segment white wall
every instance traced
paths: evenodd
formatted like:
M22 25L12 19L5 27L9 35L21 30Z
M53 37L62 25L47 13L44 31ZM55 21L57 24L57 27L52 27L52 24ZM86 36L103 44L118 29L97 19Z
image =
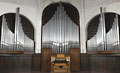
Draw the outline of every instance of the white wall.
M61 0L0 0L0 15L5 14L3 13L15 12L17 7L20 7L20 13L27 17L32 22L35 29L35 34L34 38L35 36L36 46L35 44L36 53L41 53L41 22L42 12L46 6L52 3L58 2ZM86 34L87 34L86 31L87 31L86 29L88 25L87 25L91 18L100 13L100 11L99 11L101 6L106 8L106 12L115 12L119 14L120 14L120 0L62 0L60 1L67 2L73 5L78 9L80 16L80 34L81 42L80 40L81 44L80 43L81 47L81 52L84 53L86 52L86 37L87 39Z

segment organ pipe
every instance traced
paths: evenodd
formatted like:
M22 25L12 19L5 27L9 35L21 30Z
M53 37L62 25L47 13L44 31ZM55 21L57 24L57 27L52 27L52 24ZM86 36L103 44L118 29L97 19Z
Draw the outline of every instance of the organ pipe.
M2 19L2 23L1 34L1 49L4 50L13 50L14 39L14 35L10 29L8 27L5 16L3 15Z
M118 20L118 16L117 13L114 19L113 24L111 29L107 34L107 46L108 50L118 50L119 48L119 31ZM112 41L111 39L112 37Z
M118 14L116 14L116 33L117 39L116 37L117 43L117 49L120 49L120 46L119 41L120 43L119 34L119 23L118 18Z
M15 24L16 22L15 27L15 45L17 50L24 51L34 51L34 41L29 38L24 32L22 27L21 18L19 12L19 8L17 8L16 16L16 20Z
M97 51L102 51L106 50L106 36L105 23L105 17L102 7L101 6L100 10L101 11L100 18L99 22L100 21L98 28L97 37L96 35L97 43L97 49L98 47Z
M4 16L4 14L2 18L2 22L1 35L1 49L5 50L4 46L5 44L5 36L4 38L5 32L5 28L6 20Z
M20 15L19 12L19 8L17 8L15 22L15 50L19 50L23 51L24 37L24 33L22 28Z
M42 38L43 36L42 44L43 42L42 46L43 50L45 48L50 48L52 49L52 53L56 53L54 54L61 53L68 53L70 52L70 48L79 48L79 37L78 33L79 35L79 30L78 25L73 22L67 14L65 10L64 9L64 8L61 3L60 3L58 7L57 8L57 9L51 18L47 23L43 25L43 33Z
M97 33L95 34L96 35L91 38L91 40L90 38L87 42L88 51L102 51L106 49L106 45L105 47L106 41L106 36L105 23L105 18L104 14L102 10L102 8L100 8L100 12L101 12L99 19L98 28Z
M114 19L112 27L109 31L110 32L106 33L105 22L105 15L103 11L102 13L102 7L101 9L101 13L99 19L98 28L97 32L91 39L87 40L87 44L88 52L102 51L106 51L119 50L120 49L119 46L120 48L119 43L119 27L118 24L119 26L118 19L118 14L116 14Z
M3 14L2 21L1 36L1 49L0 50L13 51L29 51L33 52L34 50L34 41L31 39L24 33L21 21L21 18L19 12L19 8L17 8L15 18L15 33L12 33L12 32L8 27L5 16Z

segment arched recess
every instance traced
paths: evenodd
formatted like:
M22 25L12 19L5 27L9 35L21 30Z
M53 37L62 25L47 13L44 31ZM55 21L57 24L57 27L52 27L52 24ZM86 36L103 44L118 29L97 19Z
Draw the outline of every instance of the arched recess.
M113 29L113 24L115 21L116 15L118 15L118 29L120 27L119 23L120 25L120 15L116 13L112 12L106 12L104 13L105 19L104 17L105 23L105 31L106 39L109 37L107 36L109 32ZM96 33L97 34L100 21L100 14L99 14L95 16L89 21L87 28L87 41L94 37L95 35L96 37ZM95 49L93 53L98 51L96 50ZM89 52L88 49L87 47L87 52ZM119 29L119 31L120 31L120 30ZM119 34L119 33L118 32L118 34ZM111 37L111 39L112 39L112 38ZM97 41L97 40L96 39L96 41ZM107 41L107 43L108 43L108 42ZM88 45L87 46L88 48ZM106 51L107 51L107 50L106 49Z
M53 3L47 6L44 10L42 14L42 25L41 29L42 33L41 37L43 38L41 38L42 46L42 71L48 71L52 70L50 68L50 56L54 54L54 55L59 54L73 54L70 59L75 61L71 61L71 63L76 63L74 62L78 63L78 66L75 66L75 64L70 64L72 65L71 67L71 71L78 71L80 70L79 66L80 68L80 32L79 17L79 13L77 9L77 8L72 5L68 3L60 2L56 3ZM47 63L47 68L43 67L44 66L46 65ZM76 58L76 62L75 59L73 58ZM73 56L77 56L75 57Z

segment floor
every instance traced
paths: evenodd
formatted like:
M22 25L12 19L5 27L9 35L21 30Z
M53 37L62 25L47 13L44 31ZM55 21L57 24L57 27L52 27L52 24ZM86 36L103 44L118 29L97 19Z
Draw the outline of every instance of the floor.
M70 72L73 73L120 73L120 72L92 72L86 71L82 71L80 72ZM29 71L25 72L3 72L6 73L51 73L49 72L42 72L34 71L30 72L32 71L28 72ZM0 71L0 73L1 73L1 72ZM60 71L60 73L61 73L61 72Z
M51 73L49 72L43 72L34 71L30 72L9 72L10 73ZM89 73L91 72L87 72L83 71L85 72L70 72L73 73ZM7 72L7 73L8 73L8 72Z

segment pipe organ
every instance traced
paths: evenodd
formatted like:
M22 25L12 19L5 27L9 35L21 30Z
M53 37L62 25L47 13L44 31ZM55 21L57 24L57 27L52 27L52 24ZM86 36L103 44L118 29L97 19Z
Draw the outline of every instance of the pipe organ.
M15 50L18 50L23 51L24 49L23 50L24 38L24 34L21 23L21 19L19 13L19 9L17 9L17 11L15 19L15 47L13 47L17 49Z
M14 52L19 53L29 52L31 55L34 51L34 40L31 39L24 33L21 21L21 18L19 12L19 8L17 8L15 18L15 27L14 34L8 27L8 25L6 21L5 15L3 15L2 20L1 36L0 53L10 53L8 52L12 53L16 53Z
M116 13L116 16L115 16L113 24L111 29L107 34L107 40L108 44L107 42L107 47L108 49L106 50L120 50L119 45L119 28L118 23L119 25L118 20L118 15ZM111 39L112 39L112 40L111 41Z
M7 24L5 16L3 15L2 19L2 23L1 34L1 50L11 50L9 49L13 50L14 44L13 46L14 42L14 35L8 27Z
M43 26L42 31L43 29L42 34L43 34L42 37L42 46L43 50L45 48L50 48L52 49L52 53L57 54L65 53L69 53L70 52L70 48L79 48L79 26L73 22L67 14L64 8L60 2L59 4L56 11L54 13L50 20L45 24Z
M105 11L104 13L102 8L100 9L101 11L101 13L99 18L98 29L96 33L91 39L87 40L87 49L88 53L91 52L97 52L98 53L102 51L107 51L105 52L109 51L113 51L114 53L114 50L120 50L119 45L119 27L118 18L118 14L115 14L114 20L113 23L112 27L106 34L105 20ZM110 52L108 53L113 53L111 52Z
M43 10L42 21L42 53L42 71L45 72L52 72L50 73L63 72L70 73L71 71L75 72L79 72L80 70L80 53L79 36L79 14L76 8L70 4L66 3L60 2L58 3L54 3L46 7L44 11ZM69 62L68 64L67 58L69 56Z

